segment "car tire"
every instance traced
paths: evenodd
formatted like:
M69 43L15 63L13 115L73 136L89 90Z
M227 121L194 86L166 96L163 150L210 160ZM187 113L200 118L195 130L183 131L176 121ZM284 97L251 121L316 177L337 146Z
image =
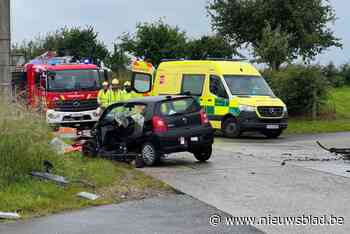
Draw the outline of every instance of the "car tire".
M212 147L209 147L203 150L199 151L193 153L196 159L201 162L205 162L209 160L211 158L212 154Z
M236 138L240 137L242 132L241 131L240 127L236 120L234 118L230 118L226 120L225 121L223 124L222 130L225 137L232 138Z
M96 141L94 140L89 140L85 142L82 146L82 155L86 157L95 158L98 156L97 147Z
M267 138L271 139L275 139L279 138L279 137L282 133L284 131L280 130L276 130L274 131L264 131L263 133Z
M149 143L146 143L142 146L141 151L141 155L145 165L148 166L154 166L158 164L160 160L160 155L157 151L153 144Z

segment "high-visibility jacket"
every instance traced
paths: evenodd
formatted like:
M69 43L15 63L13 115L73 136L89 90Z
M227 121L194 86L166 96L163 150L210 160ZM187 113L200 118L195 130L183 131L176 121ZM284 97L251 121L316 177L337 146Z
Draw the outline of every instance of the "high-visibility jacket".
M132 92L128 92L125 90L124 89L121 93L121 100L124 101L124 102L129 100L132 99L140 97L140 95L133 91Z
M115 103L117 103L122 101L122 91L120 90L111 90L110 92L110 96L111 96L109 105L111 105Z
M98 100L99 105L105 108L106 108L110 105L111 99L111 90L104 91L106 90L103 89L99 91L97 100Z

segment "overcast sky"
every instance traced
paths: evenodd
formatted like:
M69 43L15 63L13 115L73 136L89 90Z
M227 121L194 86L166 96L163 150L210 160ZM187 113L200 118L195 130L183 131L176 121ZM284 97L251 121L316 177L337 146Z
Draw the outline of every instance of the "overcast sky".
M11 0L12 8L12 32L13 42L20 42L24 40L29 40L41 33L52 31L63 26L77 26L93 25L100 34L100 38L110 47L115 39L124 32L134 32L137 22L148 22L156 20L163 17L168 24L177 25L182 29L186 31L189 36L194 37L211 33L210 22L205 7L207 0L100 0L96 1L92 0ZM337 37L342 38L344 46L343 50L339 49L332 49L325 54L318 57L316 62L326 63L332 60L338 64L350 62L350 31L347 22L350 22L350 15L348 12L350 5L350 1L340 0L330 0L336 10L338 20L333 27Z

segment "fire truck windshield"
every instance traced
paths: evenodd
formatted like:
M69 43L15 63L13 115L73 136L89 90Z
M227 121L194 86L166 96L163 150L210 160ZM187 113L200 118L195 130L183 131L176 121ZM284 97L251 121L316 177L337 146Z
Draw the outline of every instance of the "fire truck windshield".
M50 71L48 74L48 91L59 92L78 91L83 90L92 91L99 90L101 87L100 83L100 79L98 70L63 70L61 71Z

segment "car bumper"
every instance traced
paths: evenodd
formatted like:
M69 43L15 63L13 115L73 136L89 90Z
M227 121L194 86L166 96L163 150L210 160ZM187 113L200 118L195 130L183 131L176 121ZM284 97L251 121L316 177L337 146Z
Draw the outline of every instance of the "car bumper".
M282 130L282 131L288 128L288 118L286 114L281 118L273 118L267 119L259 118L256 113L245 112L241 112L241 114L238 120L240 127L242 131L257 131L278 130Z
M154 134L153 139L153 143L157 149L162 153L166 154L180 152L193 152L207 147L211 147L214 142L214 129L209 125L205 125L207 126L202 126L194 128L172 130L166 133L162 133Z
M69 124L73 124L90 123L97 122L99 118L99 112L98 110L94 110L78 112L63 112L52 110L51 109L46 111L46 119L48 123L48 124L52 125Z

